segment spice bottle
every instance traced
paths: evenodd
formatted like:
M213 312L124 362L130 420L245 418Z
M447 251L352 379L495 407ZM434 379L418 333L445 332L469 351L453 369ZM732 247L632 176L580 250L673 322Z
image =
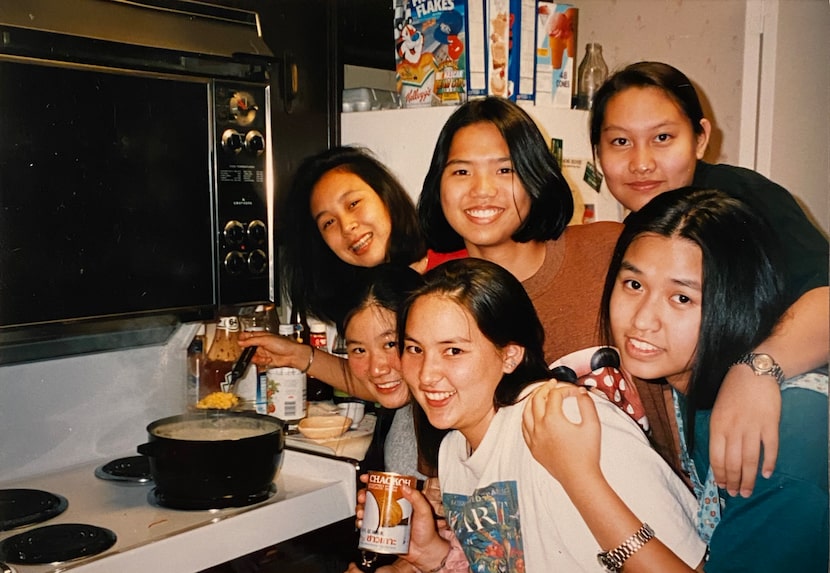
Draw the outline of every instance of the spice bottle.
M281 419L290 426L296 425L300 420L306 416L307 406L306 383L306 374L295 368L285 367L269 368L266 375L267 381L266 393L267 399L266 413ZM279 325L279 335L294 338L297 332L293 324Z
M232 369L234 364L241 354L242 350L238 343L239 321L237 316L230 315L228 316L221 316L216 328L213 340L208 351L201 371L199 391L199 399L203 398L210 393L221 391L221 386Z
M313 318L308 320L309 330L309 343L316 351L327 352L328 348L328 344L326 328L326 324L319 320ZM307 374L307 391L309 401L320 401L331 400L333 396L333 390L331 386Z
M596 92L606 80L608 73L608 68L603 58L602 47L600 43L588 43L586 46L586 53L578 67L577 80L577 109L586 110L590 109Z

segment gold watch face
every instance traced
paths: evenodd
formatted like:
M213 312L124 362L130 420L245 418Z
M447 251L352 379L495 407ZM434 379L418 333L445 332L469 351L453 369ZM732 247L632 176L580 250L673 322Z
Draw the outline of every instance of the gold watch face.
M771 356L762 353L758 354L753 358L752 363L753 368L761 372L768 372L773 368L774 362Z

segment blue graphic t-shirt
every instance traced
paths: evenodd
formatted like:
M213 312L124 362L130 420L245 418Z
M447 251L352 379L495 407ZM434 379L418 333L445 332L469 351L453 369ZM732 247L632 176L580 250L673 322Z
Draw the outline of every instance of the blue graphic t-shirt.
M476 490L472 495L446 494L443 499L449 525L455 533L473 571L479 573L495 573L505 571L524 571L524 552L522 542L517 487L515 480L493 484Z

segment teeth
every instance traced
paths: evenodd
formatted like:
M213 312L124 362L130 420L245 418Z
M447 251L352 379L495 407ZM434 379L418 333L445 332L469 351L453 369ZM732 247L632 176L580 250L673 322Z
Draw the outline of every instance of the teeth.
M352 251L357 252L368 244L372 237L372 233L368 233L363 236L360 240L354 243L350 247Z
M389 382L376 384L376 386L380 389L389 389L394 388L400 385L401 384L401 380L396 380Z
M424 392L425 397L429 400L434 401L442 401L452 396L457 392L454 391L450 392Z
M469 209L465 212L474 217L481 218L492 217L498 214L502 210L495 208L490 208L486 209Z
M630 338L629 340L632 346L640 350L645 350L643 351L652 350L657 350L657 347L644 341L638 340L639 339Z

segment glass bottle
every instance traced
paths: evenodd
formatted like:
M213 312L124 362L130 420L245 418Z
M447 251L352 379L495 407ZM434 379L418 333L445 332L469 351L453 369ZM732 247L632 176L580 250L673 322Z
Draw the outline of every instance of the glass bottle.
M213 340L207 353L200 376L199 399L203 398L210 393L221 391L221 386L232 369L234 364L241 354L242 350L238 343L239 321L238 316L231 315L227 316L221 316L216 328Z
M261 414L267 413L267 367L258 365L248 369L244 377L237 382L236 387L238 395L246 402L245 406ZM250 315L240 316L240 325L243 332L260 332L270 330L265 305L258 305Z
M326 328L326 324L319 320L311 318L308 320L309 330L309 343L317 351L327 352L328 348L328 344ZM331 400L333 396L333 390L330 385L307 374L307 396L310 401L320 401Z
M331 354L340 358L348 359L348 353L344 337L338 332L335 336L332 346ZM336 404L343 402L349 401L354 399L346 392L339 389L333 389L333 402Z
M301 419L305 417L307 412L306 375L296 368L285 367L269 368L266 375L267 381L266 393L267 397L266 413L281 419L290 426L296 425ZM283 324L279 326L279 335L295 338L297 332L293 324Z
M596 92L605 81L608 74L608 68L603 58L602 47L600 43L588 43L586 46L586 52L584 57L578 67L577 79L577 109L586 110L590 109Z
M199 399L199 391L202 366L205 359L205 342L206 328L204 324L200 324L196 332L187 349L187 370L186 393L186 405L191 406L196 404Z

